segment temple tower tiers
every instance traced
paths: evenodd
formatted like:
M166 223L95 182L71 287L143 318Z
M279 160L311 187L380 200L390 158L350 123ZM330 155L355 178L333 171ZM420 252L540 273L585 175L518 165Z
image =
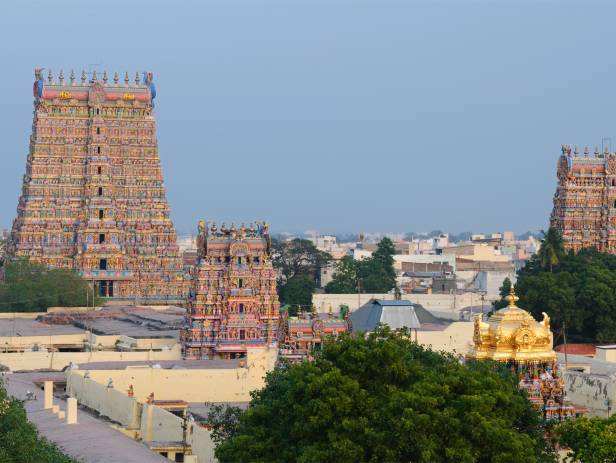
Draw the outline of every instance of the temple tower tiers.
M255 225L227 228L224 224L218 229L215 223L208 227L206 222L200 221L197 241L198 255L197 263L193 270L189 301L185 325L181 332L181 339L184 357L193 359L222 357L227 358L243 357L249 347L275 346L278 336L279 302L276 289L276 273L272 265L270 249L271 244L267 223L259 223Z
M46 80L41 70L35 70L33 127L22 190L7 252L10 257L26 257L51 267L74 268L95 285L100 295L111 300L146 303L179 303L185 295L185 280L175 234L165 195L157 143L153 100L156 95L152 73L137 74L132 81L126 73L122 81L117 74L110 80L106 71L99 77L94 71L89 78L84 71L78 79L72 71L66 79L62 70L55 79L50 69Z
M603 252L616 253L616 153L610 153L607 149L602 153L596 147L592 155L587 147L581 155L577 148L573 149L569 146L563 146L557 165L557 175L558 181L550 224L562 234L566 248L578 251L583 248L594 247Z

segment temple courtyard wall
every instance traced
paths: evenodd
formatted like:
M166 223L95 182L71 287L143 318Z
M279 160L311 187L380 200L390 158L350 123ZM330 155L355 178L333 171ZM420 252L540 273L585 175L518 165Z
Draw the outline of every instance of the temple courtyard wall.
M147 361L153 362L160 361L179 360L181 357L181 349L179 344L177 344L168 350L136 351L129 352L109 351L73 352L28 352L0 353L0 365L7 367L11 371L56 370L61 370L73 364L96 362L124 362Z
M568 366L565 377L566 394L572 402L586 408L589 416L597 416L605 418L612 415L616 407L616 362L601 360L601 347L598 347L595 358L578 355L568 355L566 362ZM559 365L564 369L565 363L565 355L558 353Z
M155 400L183 400L187 402L245 402L250 400L250 392L265 386L265 375L275 367L277 356L277 347L248 349L247 358L234 361L201 361L201 367L190 366L190 361L179 361L170 368L163 368L154 364L146 365L103 365L80 365L78 369L71 370L67 376L67 390L80 394L77 398L82 404L103 399L89 396L99 394L99 390L81 387L79 382L87 381L86 374L93 381L106 386L111 380L116 390L127 391L132 384L135 397L143 400L153 392Z
M420 304L424 308L429 311L435 316L452 320L459 320L461 311L468 307L481 305L481 299L479 295L471 292L467 292L462 294L403 294L402 298L416 304ZM330 304L334 311L337 311L340 305L347 305L352 312L373 299L391 300L395 299L395 295L387 293L383 294L337 294L315 293L312 297L312 304L320 312L328 312Z

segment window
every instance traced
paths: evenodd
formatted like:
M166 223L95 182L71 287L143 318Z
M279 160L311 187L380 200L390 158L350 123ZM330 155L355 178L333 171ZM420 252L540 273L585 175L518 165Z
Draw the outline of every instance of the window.
M241 329L239 332L240 340L245 340L245 330Z
M104 219L104 212L103 210L99 210L99 219L102 219L100 220Z
M99 270L107 270L107 259L104 258L99 260Z
M175 456L175 460L173 460L177 463L182 463L185 461L184 457L184 453L176 453Z
M243 279L240 278L238 281L238 287L241 288L243 287Z
M97 168L97 174L100 175L102 174L102 168L103 167L99 166Z
M100 110L98 107L96 110L96 114L99 115L100 114Z
M103 189L102 187L98 187L98 196L102 196L103 194Z
M98 127L96 128L96 132L99 136L101 132L100 130L100 127Z
M103 233L99 234L99 243L104 243L105 241L105 236L107 236Z
M101 152L101 148L99 145L97 148L97 154L100 154Z
M244 309L244 305L245 304L241 303L239 305L239 313L242 314L244 313L245 307Z

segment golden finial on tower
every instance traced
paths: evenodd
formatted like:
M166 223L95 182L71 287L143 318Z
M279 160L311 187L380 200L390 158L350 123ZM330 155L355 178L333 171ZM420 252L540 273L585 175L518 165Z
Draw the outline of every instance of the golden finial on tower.
M584 153L585 157L588 157L589 153L589 148L586 146L584 150Z
M505 298L508 303L509 308L510 307L515 307L516 303L519 299L519 298L515 293L515 289L513 285L512 284L509 295Z

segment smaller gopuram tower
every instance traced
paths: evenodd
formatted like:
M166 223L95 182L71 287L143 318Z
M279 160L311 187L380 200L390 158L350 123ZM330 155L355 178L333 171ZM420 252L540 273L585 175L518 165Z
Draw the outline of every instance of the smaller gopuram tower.
M180 334L184 358L192 359L231 358L245 357L248 348L255 347L276 346L278 335L279 302L276 287L276 274L271 261L271 242L267 223L252 224L247 228L243 224L238 228L233 224L229 229L223 223L219 229L214 222L209 228L206 222L200 220L197 240L198 258L191 275L192 279L185 324Z

